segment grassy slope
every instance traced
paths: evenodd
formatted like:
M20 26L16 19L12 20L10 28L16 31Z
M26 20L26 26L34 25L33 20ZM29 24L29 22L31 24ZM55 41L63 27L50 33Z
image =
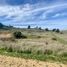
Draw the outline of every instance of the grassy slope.
M57 37L57 39L60 43L65 44L67 45L67 41L65 40L63 39L65 38L63 38L57 34L56 33L52 33L52 34L56 39Z
M57 33L47 32L35 30L25 30L27 31L23 30L19 30L23 32L22 33L28 36L28 39L18 40L19 41L15 43L9 42L3 42L5 43L1 42L0 43L1 43L6 46L8 46L12 44L15 44L11 46L15 47L16 44L16 46L21 45L20 48L21 46L26 49L27 48L32 48L30 53L28 50L24 50L24 53L23 50L19 51L15 50L13 52L13 47L12 49L11 47L12 51L9 51L11 50L6 48L6 49L1 48L0 50L0 54L5 55L19 57L26 58L30 59L28 58L33 59L35 59L45 61L57 61L65 63L67 63L67 53L64 53L59 55L54 52L58 51L59 52L60 47L57 49L57 47L55 47L55 44L60 44L58 46L62 44L65 45L63 44L67 44L67 43L64 39L59 37ZM47 48L49 51L45 54L46 53L42 53L42 49L39 48L41 48L46 49ZM57 38L57 41L54 41L50 39L53 37ZM44 44L47 42L48 42L48 45ZM60 51L63 51L65 49L61 49ZM35 51L34 50L38 51L35 53L34 54ZM44 48L42 48L45 46L45 45L47 46ZM39 35L41 38L38 38ZM51 49L56 49L56 51L54 50ZM18 48L20 47L16 48L16 49L20 49ZM33 45L33 46L30 45L34 44ZM13 29L12 32L14 31Z

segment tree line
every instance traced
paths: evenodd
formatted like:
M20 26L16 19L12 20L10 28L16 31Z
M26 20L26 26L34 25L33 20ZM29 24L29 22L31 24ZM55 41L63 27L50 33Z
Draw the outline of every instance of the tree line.
M43 29L46 31L51 31L59 33L60 31L60 29L56 28L58 29L55 28L51 30L50 30L47 28ZM36 29L42 30L42 28L37 26L37 27L34 28ZM31 29L31 27L32 26L28 25L27 29Z

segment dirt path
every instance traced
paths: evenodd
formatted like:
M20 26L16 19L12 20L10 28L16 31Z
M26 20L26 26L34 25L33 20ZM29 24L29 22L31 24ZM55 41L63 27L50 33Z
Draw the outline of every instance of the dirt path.
M0 67L67 67L67 65L56 63L43 62L34 60L27 60L19 58L11 57L4 56L0 55Z

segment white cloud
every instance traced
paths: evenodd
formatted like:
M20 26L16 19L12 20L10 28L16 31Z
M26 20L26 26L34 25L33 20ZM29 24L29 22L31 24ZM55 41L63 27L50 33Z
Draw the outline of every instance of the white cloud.
M32 13L35 12L45 10L55 9L56 10L57 8L57 11L61 9L62 8L67 8L67 3L63 3L65 4L59 4L48 6L43 6L39 8L35 9L31 11ZM59 9L58 10L58 8L59 8Z
M54 18L57 17L58 17L62 14L58 13L53 16Z
M57 13L53 16L51 17L57 18L55 17L60 17L67 16L67 13Z
M27 21L28 20L30 21L30 20L34 20L34 19L36 20L35 17L37 17L35 15L37 15L39 11L40 12L40 11L43 11L43 13L38 17L38 21L39 19L46 19L47 18L47 16L49 13L53 13L61 10L67 8L67 4L65 3L64 4L52 5L51 6L42 6L40 7L40 5L39 6L37 5L35 7L34 5L26 4L23 6L21 5L21 6L9 6L9 5L6 5L6 6L0 6L0 16L6 15L5 19L12 18L13 20L10 20L15 22L22 22L22 21ZM60 16L61 14L59 13L55 15L54 17L57 17ZM38 6L38 8L36 8ZM63 15L63 14L62 14ZM14 16L14 17L13 16ZM13 17L13 18L12 17Z

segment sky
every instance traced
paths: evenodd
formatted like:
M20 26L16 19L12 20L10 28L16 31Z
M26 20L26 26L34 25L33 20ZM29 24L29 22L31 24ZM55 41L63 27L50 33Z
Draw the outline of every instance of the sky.
M20 28L24 27L28 27L26 26L31 25L33 27L39 26L39 27L52 29L55 28L63 29L67 29L67 0L0 0L0 22L6 25L12 25L16 27L22 27Z

